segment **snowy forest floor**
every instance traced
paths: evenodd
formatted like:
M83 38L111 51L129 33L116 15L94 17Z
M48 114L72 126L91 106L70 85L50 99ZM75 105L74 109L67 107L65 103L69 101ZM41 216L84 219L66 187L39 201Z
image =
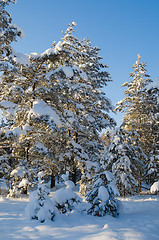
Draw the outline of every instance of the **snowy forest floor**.
M75 211L68 216L64 215L60 215L55 218L54 222L48 221L41 223L35 220L25 220L24 211L29 199L25 197L17 199L11 199L0 197L0 239L8 240L15 239L36 239L45 240L49 239L74 240L80 239L81 240L113 240L117 239L124 240L159 240L159 196L151 195L145 196L137 196L129 198L119 198L120 208L120 214L118 218L114 218L110 216L98 217L91 216Z

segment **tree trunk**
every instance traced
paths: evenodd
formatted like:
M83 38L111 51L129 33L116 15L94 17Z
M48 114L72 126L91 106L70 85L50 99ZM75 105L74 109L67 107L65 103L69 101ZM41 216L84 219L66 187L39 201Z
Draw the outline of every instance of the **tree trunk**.
M139 174L139 192L143 191L142 190L141 185L141 173L140 168L138 172Z
M10 187L9 180L9 173L7 173L6 181L7 189L8 194L9 192Z
M77 175L76 171L76 167L73 168L72 177L72 181L75 185L76 183L77 177L76 173Z
M55 187L55 177L52 173L51 178L51 183L50 187L52 188Z

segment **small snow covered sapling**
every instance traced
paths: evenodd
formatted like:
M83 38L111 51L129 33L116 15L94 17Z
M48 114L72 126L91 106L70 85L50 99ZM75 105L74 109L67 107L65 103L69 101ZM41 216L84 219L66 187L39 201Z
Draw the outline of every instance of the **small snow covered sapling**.
M35 219L41 221L39 222L43 222L47 219L53 220L55 216L55 212L56 210L51 200L48 195L49 194L49 190L44 183L44 182L42 179L44 173L43 172L39 172L38 177L39 184L38 185L38 189L31 194L30 197L30 201L26 208L25 213L26 211L26 217L30 219Z
M69 180L68 179L65 183L66 187L61 189L57 190L52 199L55 205L58 209L60 213L65 214L63 213L71 212L74 208L75 210L76 205L81 202L81 198L73 191L74 186L75 186L73 182Z
M28 179L29 175L29 171L23 166L19 166L13 170L10 174L11 179L12 187L9 191L8 197L18 197L19 195L18 188L20 188L20 193L23 194L27 194L27 188L29 185L30 184Z
M99 216L101 217L106 215L107 214L111 215L116 218L119 213L118 212L118 208L117 203L114 197L115 195L119 195L119 193L117 187L116 187L114 178L112 174L113 173L107 172L109 171L104 171L104 172L96 174L93 178L93 183L92 188L86 195L86 199L90 204L91 202L91 206L87 211L87 213L95 216Z

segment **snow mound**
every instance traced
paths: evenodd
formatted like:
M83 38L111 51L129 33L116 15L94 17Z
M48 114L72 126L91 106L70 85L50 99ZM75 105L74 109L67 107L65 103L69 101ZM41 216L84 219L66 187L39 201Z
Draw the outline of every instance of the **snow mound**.
M52 199L53 202L56 207L58 208L59 212L64 214L65 213L70 212L74 209L75 209L77 204L81 202L81 198L74 192L73 191L74 186L75 186L73 182L69 180L68 180L65 182L66 186L65 188L62 188L56 191Z
M104 186L100 186L98 193L98 195L99 199L103 202L107 202L107 201L109 198L109 194L107 190Z
M159 181L156 182L151 186L150 191L153 195L154 194L159 193Z

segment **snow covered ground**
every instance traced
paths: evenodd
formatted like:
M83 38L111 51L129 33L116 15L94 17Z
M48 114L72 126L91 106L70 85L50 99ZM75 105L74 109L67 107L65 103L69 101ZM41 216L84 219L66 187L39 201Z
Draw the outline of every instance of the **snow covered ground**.
M83 213L74 212L68 216L62 215L57 216L54 222L48 221L41 223L35 220L30 221L25 219L24 212L26 205L29 200L28 198L10 199L0 197L0 239L8 240L15 239L37 239L44 240L51 239L74 240L78 239L83 240L113 240L117 239L140 240L159 240L159 196L148 195L150 196L141 196L129 198L119 198L120 204L120 215L117 219L110 216L106 216L101 218L87 215Z

